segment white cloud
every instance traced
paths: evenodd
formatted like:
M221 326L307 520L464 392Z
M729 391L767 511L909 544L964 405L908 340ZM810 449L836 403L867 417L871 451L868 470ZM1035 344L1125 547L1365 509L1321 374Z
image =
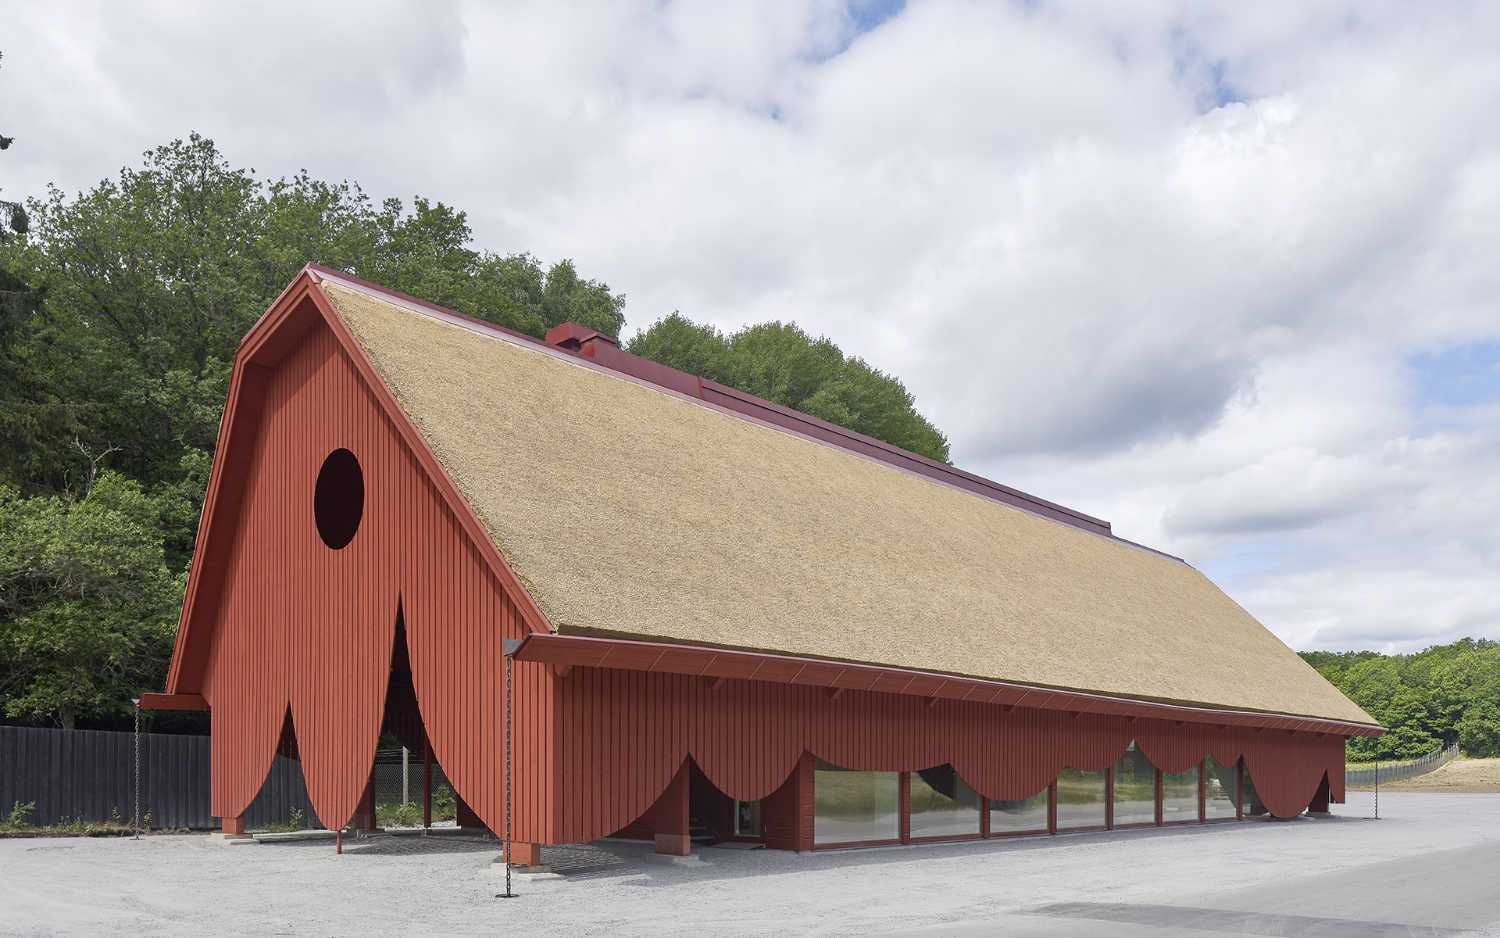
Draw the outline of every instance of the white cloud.
M638 326L673 308L724 325L793 317L904 379L952 441L960 465L1114 520L1118 532L1198 561L1293 645L1406 647L1467 632L1500 636L1499 537L1483 521L1500 515L1500 443L1484 401L1435 406L1413 361L1500 338L1500 129L1492 115L1500 90L1500 8L1484 5L1153 5L916 3L864 35L840 4L641 4L200 5L7 9L0 89L14 146L6 155L6 194L88 186L150 146L197 129L261 173L357 178L375 195L428 195L465 207L486 247L568 257L630 295L629 320Z

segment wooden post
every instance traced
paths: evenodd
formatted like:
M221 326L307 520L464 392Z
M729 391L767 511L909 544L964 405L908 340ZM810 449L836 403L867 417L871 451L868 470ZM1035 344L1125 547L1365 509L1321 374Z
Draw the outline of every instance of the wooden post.
M980 816L980 833L982 838L988 838L991 836L990 815L990 802L988 798L981 797L979 800Z
M1114 791L1115 787L1114 768L1110 767L1106 769L1105 788L1105 823L1106 829L1114 829Z
M357 830L366 832L375 830L377 825L374 798L374 769L372 765L371 773L354 813L354 826Z
M432 823L432 756L430 743L424 733L423 740L424 783L423 792L423 825L424 829L430 828Z
M1164 777L1161 769L1157 767L1155 771L1154 786L1154 799L1155 803L1154 822L1158 827L1164 824L1164 806L1163 802L1164 790Z
M1242 820L1244 812L1243 809L1243 783L1244 767L1243 758L1236 760L1235 787L1235 792L1236 820Z
M1047 823L1048 833L1055 835L1057 832L1057 803L1058 787L1055 779L1048 788Z
M676 856L691 856L690 811L690 787L689 764L685 759L667 787L645 815L654 833L655 853Z
M520 867L533 867L542 865L540 844L515 842L509 845L512 865Z
M1198 818L1201 824L1206 822L1206 766L1207 760L1203 759L1198 765Z
M899 776L898 789L899 818L898 835L901 842L906 844L911 838L911 781L909 772L900 772Z
M1330 790L1329 779L1325 773L1307 809L1309 814L1318 815L1325 815L1329 814Z

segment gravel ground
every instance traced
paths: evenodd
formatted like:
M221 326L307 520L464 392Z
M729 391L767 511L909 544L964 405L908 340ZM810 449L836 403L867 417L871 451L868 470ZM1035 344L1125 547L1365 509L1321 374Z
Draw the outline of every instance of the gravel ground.
M565 872L561 878L516 881L520 899L497 901L492 844L453 837L378 837L336 856L330 843L221 845L205 835L0 841L0 934L449 934L524 929L533 934L984 934L1089 935L1108 934L1443 935L1500 924L1500 796L1382 792L1380 822L1358 819L1372 808L1368 795L1356 794L1329 819L1194 826L1118 833L796 855L779 852L705 849L697 866L658 862L634 844L549 849L545 858Z

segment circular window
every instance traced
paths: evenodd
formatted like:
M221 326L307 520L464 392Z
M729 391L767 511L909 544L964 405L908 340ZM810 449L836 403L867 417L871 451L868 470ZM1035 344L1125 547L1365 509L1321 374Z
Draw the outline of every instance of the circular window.
M332 452L324 461L317 477L314 496L314 509L316 524L321 538L328 547L336 550L345 547L356 534L362 518L364 499L364 482L361 468L354 454L346 449L341 448Z

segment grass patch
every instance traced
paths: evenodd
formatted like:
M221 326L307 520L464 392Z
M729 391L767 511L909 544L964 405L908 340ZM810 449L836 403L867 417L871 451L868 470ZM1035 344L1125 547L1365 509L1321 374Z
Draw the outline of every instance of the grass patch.
M65 819L55 824L41 825L35 823L35 802L21 802L17 801L0 820L0 837L124 836L133 833L132 827L123 823L116 808L109 820L101 821L74 819Z
M422 805L418 802L395 802L376 805L376 824L382 828L395 827L416 827L422 824ZM452 788L445 784L441 784L434 790L432 798L432 821L437 822L457 819L456 798Z

